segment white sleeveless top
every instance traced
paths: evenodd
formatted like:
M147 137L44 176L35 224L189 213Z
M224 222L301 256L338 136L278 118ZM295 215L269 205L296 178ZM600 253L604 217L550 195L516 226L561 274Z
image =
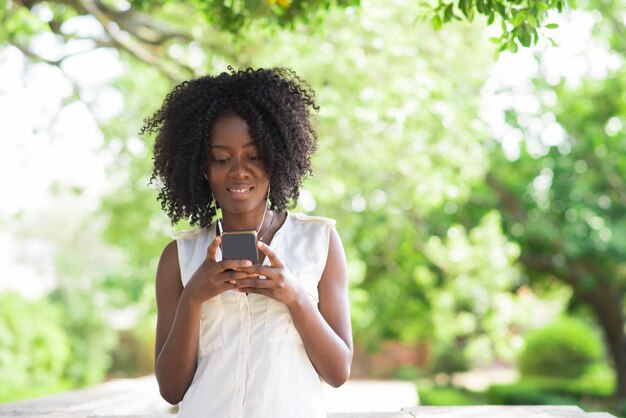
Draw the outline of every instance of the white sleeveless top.
M180 406L178 418L317 418L326 417L321 380L306 353L301 338L292 322L291 316L285 305L263 295L241 293L233 289L205 302L202 307L196 372ZM318 284L325 266L328 253L330 232L336 222L331 219L288 213L284 225L275 233L270 246L311 297L318 301ZM206 257L207 249L215 237L215 226L189 234L182 234L176 237L182 281L184 286ZM270 264L267 256L263 264ZM217 260L222 258L218 249Z

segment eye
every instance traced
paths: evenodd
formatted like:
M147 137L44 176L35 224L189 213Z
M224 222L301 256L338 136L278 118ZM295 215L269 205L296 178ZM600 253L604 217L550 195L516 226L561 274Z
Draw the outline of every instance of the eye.
M252 161L259 161L263 159L258 155L253 155L248 158Z
M211 157L211 161L218 164L222 164L226 163L229 159L229 157L228 156L220 155L215 155Z

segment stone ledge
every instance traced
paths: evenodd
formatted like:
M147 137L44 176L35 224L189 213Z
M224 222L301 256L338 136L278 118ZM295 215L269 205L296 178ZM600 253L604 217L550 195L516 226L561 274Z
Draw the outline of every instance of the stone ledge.
M586 413L578 407L570 406L555 406L551 407L531 406L493 406L471 407L460 406L456 407L417 407L394 412L344 413L334 413L328 414L328 418L616 418L612 415L607 413ZM176 414L157 414L125 415L108 415L96 414L92 411L63 410L40 410L36 411L16 410L5 410L0 412L0 418L15 418L19 417L40 418L48 417L54 418L175 418Z
M341 413L329 413L327 418L616 418L612 415L607 413L587 413L575 406L457 406L453 407L414 407L395 412ZM0 412L0 418L9 418L26 417L37 418L52 417L75 418L174 418L176 414L168 413L139 414L131 415L124 414L108 415L99 414L92 411L76 410L68 409L64 410L52 409L24 409L2 408Z
M410 417L429 418L617 418L612 415L607 413L587 413L577 406L544 406L546 405L518 406L483 405L481 406L456 406L446 407L424 406L408 408L402 410L408 413Z
M0 418L30 417L35 418L57 417L72 418L175 418L174 408L160 398L153 375L142 378L113 381L91 388L82 389L51 396L11 403L0 404ZM482 406L455 406L447 407L419 406L402 408L395 411L390 406L386 412L334 412L328 414L328 418L617 418L605 412L588 413L576 406L506 406L484 405ZM360 393L364 396L372 396L371 391ZM403 387L391 385L394 392ZM379 390L378 395L385 397ZM360 396L354 393L350 396Z

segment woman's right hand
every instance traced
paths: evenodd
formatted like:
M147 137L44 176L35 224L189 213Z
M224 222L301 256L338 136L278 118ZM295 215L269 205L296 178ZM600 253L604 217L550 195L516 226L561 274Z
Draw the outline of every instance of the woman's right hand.
M208 248L206 258L194 273L185 287L182 295L187 299L188 303L199 306L205 301L219 295L228 290L236 289L237 280L254 277L258 274L239 271L237 269L249 267L253 264L248 260L243 260L229 259L220 261L216 261L216 254L222 239L218 235Z

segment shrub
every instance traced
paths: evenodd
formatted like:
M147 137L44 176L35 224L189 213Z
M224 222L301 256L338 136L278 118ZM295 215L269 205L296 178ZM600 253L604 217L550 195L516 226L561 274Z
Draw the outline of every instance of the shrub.
M469 369L468 362L464 355L463 350L455 345L447 345L441 344L435 351L429 363L429 371L433 374L442 373L449 374L466 371Z
M523 376L543 376L572 378L581 376L594 364L600 361L602 354L602 344L599 338L587 325L580 321L572 318L562 318L552 324L540 329L534 330L526 335L526 346L518 360L518 368Z
M60 323L62 323L66 334L69 339L71 361L63 374L73 386L85 386L100 383L105 377L111 362L111 353L117 342L115 333L105 321L101 305L97 302L98 298L92 290L82 289L78 286L71 286L65 285L57 288L48 296L47 300L57 307L61 314Z
M419 394L420 404L428 406L445 406L468 405L479 405L487 403L480 393L473 393L465 390L452 387L433 387L421 386L418 388Z
M493 385L489 387L485 394L488 403L496 405L566 405L576 403L575 398L561 395L545 390L545 388L530 382L521 381L516 383L511 384Z
M24 299L20 294L12 292L2 292L0 296L0 371L0 402L15 400L26 397L35 396L61 390L67 387L63 373L70 362L70 340L62 327L58 310L45 300L31 301Z
M112 365L108 372L109 375L129 377L146 375L154 372L155 338L155 327L154 322L149 318L141 322L131 329L118 331L118 343L117 347L112 354Z

